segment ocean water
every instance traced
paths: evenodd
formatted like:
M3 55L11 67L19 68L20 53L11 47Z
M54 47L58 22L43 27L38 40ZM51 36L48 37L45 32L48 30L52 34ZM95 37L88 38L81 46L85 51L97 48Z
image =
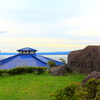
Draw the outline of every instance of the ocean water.
M66 60L67 63L67 59L68 55L42 55L42 56L50 58L55 60L60 61L59 58L62 58ZM13 56L14 55L0 55L0 60L3 59Z
M60 61L59 58L62 58L66 60L67 63L67 61L68 55L43 55L43 56L56 60Z

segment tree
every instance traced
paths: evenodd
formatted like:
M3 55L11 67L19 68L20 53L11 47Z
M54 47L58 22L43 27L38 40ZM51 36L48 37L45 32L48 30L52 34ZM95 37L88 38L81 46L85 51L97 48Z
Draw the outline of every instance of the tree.
M66 64L66 60L62 58L60 58L58 59L62 61L60 62L64 62L62 63Z
M50 68L56 65L57 64L53 61L55 60L50 60L50 62L49 60L47 64L51 67Z

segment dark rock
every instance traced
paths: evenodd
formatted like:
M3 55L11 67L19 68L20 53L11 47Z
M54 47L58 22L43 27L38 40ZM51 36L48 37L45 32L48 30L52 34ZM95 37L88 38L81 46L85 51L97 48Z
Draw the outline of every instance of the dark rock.
M49 71L50 75L60 76L61 75L65 75L67 73L67 69L66 65L61 65L61 66L49 68L51 69Z
M96 80L100 79L100 72L96 71L94 71L88 75L82 82L83 83L87 83L88 80L92 78L95 78Z
M87 47L81 50L73 51L69 53L68 58L68 66L72 71L73 73L75 70L82 73L88 73L88 74L94 71L100 71L100 46L87 46Z

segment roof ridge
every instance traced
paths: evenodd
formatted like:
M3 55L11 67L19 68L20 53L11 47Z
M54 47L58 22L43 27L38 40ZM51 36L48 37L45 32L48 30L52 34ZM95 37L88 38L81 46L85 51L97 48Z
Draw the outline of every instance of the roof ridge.
M31 56L35 58L44 63L47 64L47 63L39 59L35 56L31 54Z

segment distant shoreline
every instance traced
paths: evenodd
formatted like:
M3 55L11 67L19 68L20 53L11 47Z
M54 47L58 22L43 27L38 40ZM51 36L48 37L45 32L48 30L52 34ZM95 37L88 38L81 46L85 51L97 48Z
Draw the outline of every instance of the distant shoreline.
M70 51L67 51L63 52L39 52L35 54L46 55L67 55L71 52ZM1 52L0 55L15 55L19 53L13 53L5 52Z

